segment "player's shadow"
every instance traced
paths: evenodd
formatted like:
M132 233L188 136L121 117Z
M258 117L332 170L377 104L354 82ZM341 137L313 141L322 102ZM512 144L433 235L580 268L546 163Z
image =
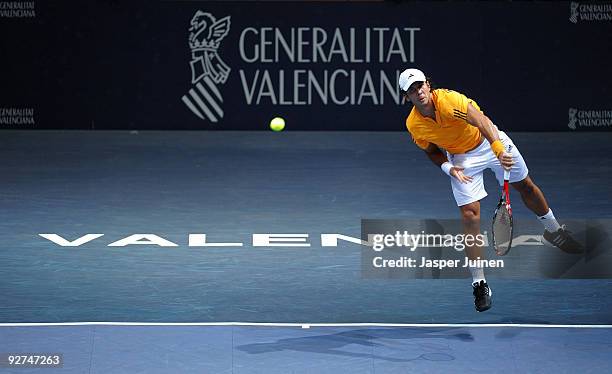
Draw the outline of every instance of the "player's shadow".
M371 328L345 331L331 334L280 339L274 342L245 344L235 348L250 354L260 354L283 351L294 351L336 355L350 357L375 359L396 362L407 362L416 360L439 361L450 361L456 358L448 353L452 350L446 345L427 344L420 340L427 339L443 339L464 342L471 342L475 339L470 333L460 328ZM398 349L402 344L410 344L410 349L402 350L403 359L379 355L372 352L368 353L357 353L341 349L350 345L355 345L375 348L382 352L392 352ZM396 340L398 344L393 344L388 340Z
M481 322L479 323L492 324L516 324L518 325L523 324L527 325L531 324L536 325L548 325L552 322L538 319L525 319L507 318L488 322ZM495 335L496 339L508 340L516 337L526 330L526 328L518 327L506 327L500 329Z

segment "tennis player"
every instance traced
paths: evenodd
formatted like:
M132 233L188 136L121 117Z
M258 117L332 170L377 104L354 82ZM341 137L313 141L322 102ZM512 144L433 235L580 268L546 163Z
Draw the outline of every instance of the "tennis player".
M487 196L483 182L483 171L488 168L494 172L498 181L503 185L503 168L510 170L509 182L520 194L525 205L537 215L538 219L544 226L543 242L561 249L570 251L580 246L569 234L565 227L559 225L542 192L529 177L527 166L521 154L510 138L496 127L488 117L484 115L477 103L460 93L446 89L432 89L429 79L419 69L407 69L399 76L399 87L403 96L414 105L406 120L406 126L417 146L424 150L431 161L450 177L451 185L455 200L460 209L464 233L475 235L480 234L480 200ZM480 312L487 310L491 307L492 292L486 281L483 268L470 267L475 307ZM482 247L473 246L466 248L468 258L474 261L478 257L484 259Z

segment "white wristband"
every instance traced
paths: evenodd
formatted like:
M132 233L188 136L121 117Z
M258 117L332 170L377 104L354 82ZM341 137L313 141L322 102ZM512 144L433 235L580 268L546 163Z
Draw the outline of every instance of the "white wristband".
M444 172L446 174L449 176L450 176L450 171L453 166L450 162L446 161L448 162L444 162L441 166L441 168Z

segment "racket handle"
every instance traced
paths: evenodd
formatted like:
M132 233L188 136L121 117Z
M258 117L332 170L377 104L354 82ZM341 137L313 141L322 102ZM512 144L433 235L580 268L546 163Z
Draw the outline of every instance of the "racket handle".
M510 170L506 170L504 167L503 171L504 169L504 179L505 181L509 181L510 174Z

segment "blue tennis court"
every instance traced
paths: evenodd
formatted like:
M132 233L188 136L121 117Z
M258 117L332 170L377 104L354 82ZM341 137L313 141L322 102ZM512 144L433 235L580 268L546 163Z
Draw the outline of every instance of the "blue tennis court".
M1 352L59 352L64 358L63 372L161 372L409 372L486 371L493 365L508 371L535 372L601 372L610 363L612 283L605 275L584 279L517 279L510 276L491 276L495 307L484 313L474 312L468 271L463 279L368 279L361 274L361 245L340 240L336 246L322 246L320 234L335 233L360 238L361 219L391 219L454 218L458 215L447 182L403 133L118 132L4 131L0 153L6 177L1 189L3 207L0 293L3 299L0 315ZM609 178L606 159L601 157L611 137L604 134L544 134L550 141L542 145L534 135L515 132L512 136L527 161L534 179L544 190L559 219L609 219ZM306 234L307 247L253 246L253 233ZM175 245L148 244L108 246L134 234L153 234ZM491 173L486 181L490 196L483 200L483 226L495 207L498 188ZM554 149L571 147L576 155L563 163L575 176L559 177ZM54 233L71 242L87 234L104 234L78 246L62 246L38 235ZM189 246L189 234L207 234L206 243L235 243L231 246ZM516 199L514 212L517 221L536 221ZM517 251L544 251L540 247L520 247ZM474 354L488 356L486 364L474 359Z

